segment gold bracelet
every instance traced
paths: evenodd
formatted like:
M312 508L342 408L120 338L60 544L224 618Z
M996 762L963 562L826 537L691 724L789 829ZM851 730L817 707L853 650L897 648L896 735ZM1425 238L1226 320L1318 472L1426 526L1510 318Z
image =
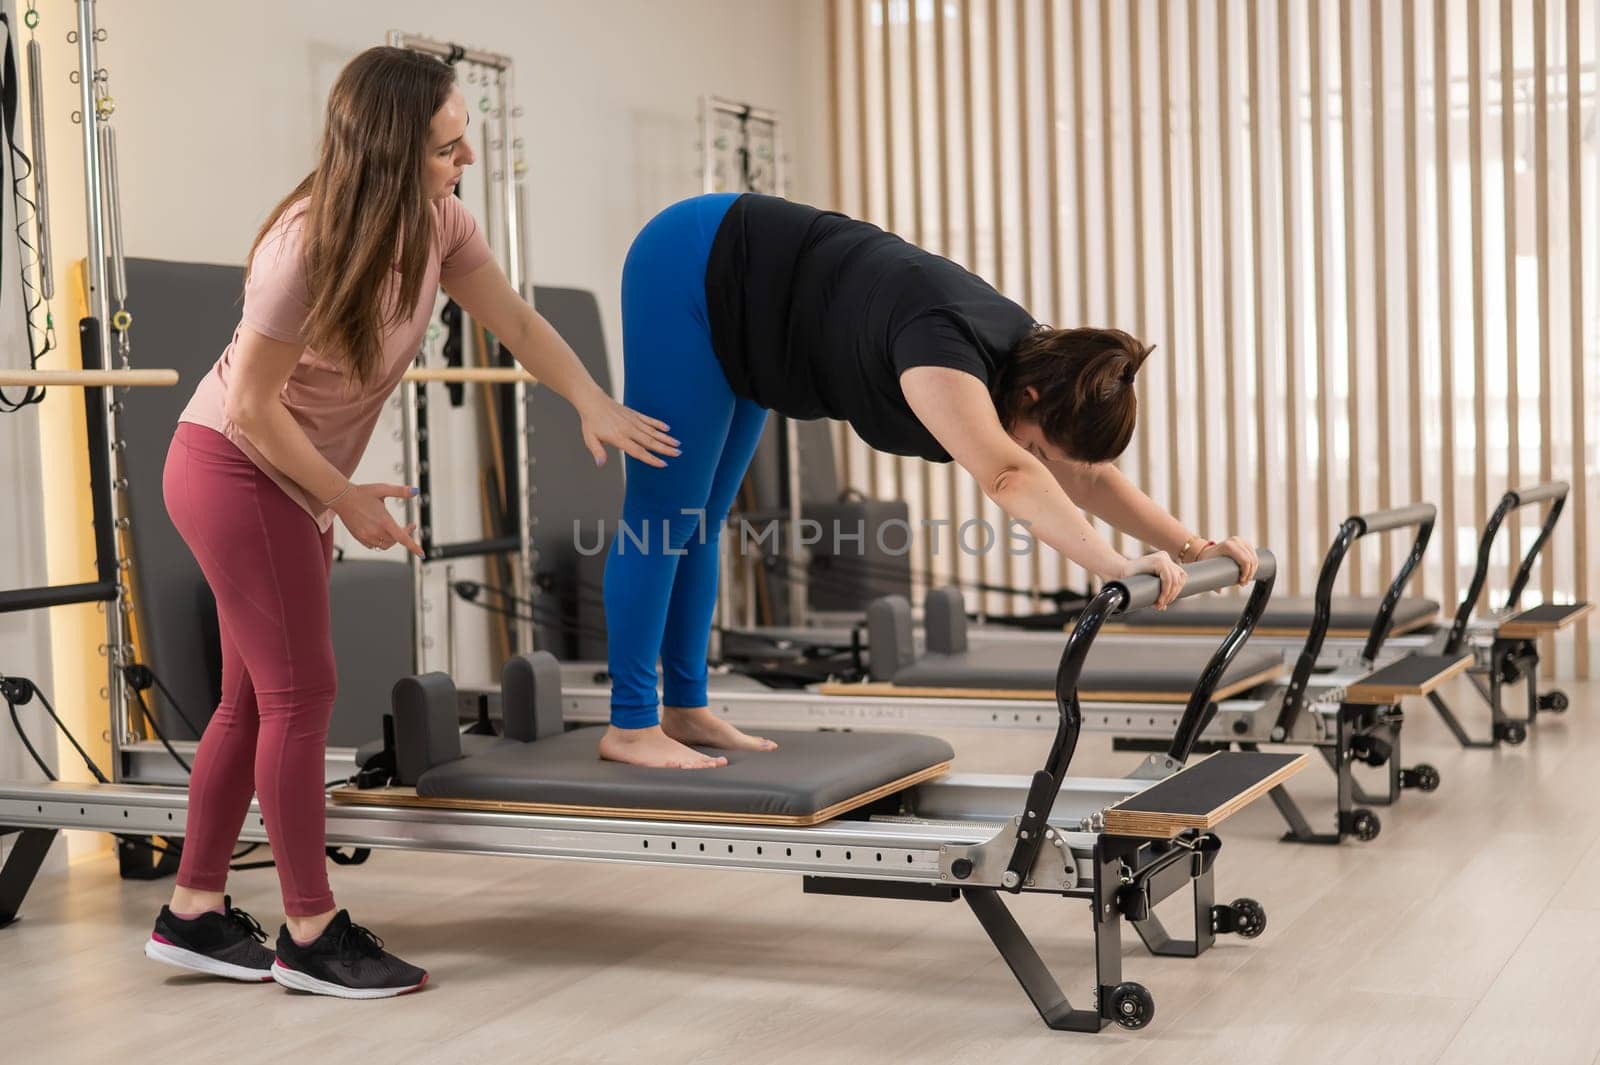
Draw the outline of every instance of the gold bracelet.
M347 480L346 486L332 498L324 502L324 509L329 509L347 494L348 494L353 487L353 481Z
M1180 564L1184 564L1188 562L1187 555L1190 547L1196 538L1195 536L1189 536L1184 542L1178 554L1177 560Z

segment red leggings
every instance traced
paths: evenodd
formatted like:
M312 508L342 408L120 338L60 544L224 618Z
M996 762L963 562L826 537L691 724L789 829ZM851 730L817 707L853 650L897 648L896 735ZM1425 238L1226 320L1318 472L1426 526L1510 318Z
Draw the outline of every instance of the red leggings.
M179 423L164 468L164 494L169 516L199 563L216 600L222 651L222 696L194 757L186 833L177 883L198 891L223 891L230 862L253 793L257 795L279 878L286 915L297 917L318 915L334 908L325 859L325 743L337 684L329 615L329 576L333 539L223 435L191 423Z

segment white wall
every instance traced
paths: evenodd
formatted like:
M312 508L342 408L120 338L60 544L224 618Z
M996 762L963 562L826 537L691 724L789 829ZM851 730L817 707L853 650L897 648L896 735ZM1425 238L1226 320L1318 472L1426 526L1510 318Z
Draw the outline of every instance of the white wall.
M339 69L353 54L399 29L507 53L515 61L521 135L528 145L529 265L535 281L591 288L600 294L613 347L617 338L619 265L636 230L660 207L697 191L697 98L709 91L776 108L789 120L794 196L813 199L825 194L826 60L822 0L475 0L447 5L419 0L241 4L196 0L141 0L98 5L109 37L100 50L115 98L128 255L217 262L240 262L263 215L313 164L327 91Z

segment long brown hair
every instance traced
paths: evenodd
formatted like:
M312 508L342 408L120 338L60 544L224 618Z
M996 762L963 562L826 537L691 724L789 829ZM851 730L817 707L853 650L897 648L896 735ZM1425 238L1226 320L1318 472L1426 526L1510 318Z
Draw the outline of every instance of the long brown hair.
M288 209L305 199L302 252L310 309L304 328L307 344L329 360L344 364L351 379L365 385L376 373L381 355L383 330L408 316L418 298L433 237L433 214L423 175L432 117L445 103L456 79L453 69L435 58L405 49L379 46L364 50L343 68L329 94L320 155L316 167L273 210L252 244L251 256ZM398 268L398 291L389 295L391 272Z
M1138 406L1134 383L1137 371L1152 349L1122 330L1106 328L1053 329L1041 326L1021 341L995 380L993 392L1001 423L1009 428L1020 417L1036 418L1045 436L1079 462L1094 463L1114 460L1127 448L1137 420ZM1037 400L1029 399L1028 388L1036 390Z

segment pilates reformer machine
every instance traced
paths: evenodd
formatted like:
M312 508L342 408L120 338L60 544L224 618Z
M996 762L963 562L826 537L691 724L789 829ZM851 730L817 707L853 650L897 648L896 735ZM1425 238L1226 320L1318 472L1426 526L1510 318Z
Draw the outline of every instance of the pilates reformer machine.
M1155 577L1108 584L1086 609L1059 658L1054 696L1055 734L1045 763L1031 778L944 774L954 753L939 739L897 732L787 732L777 752L733 752L725 769L697 774L623 766L597 758L598 728L569 729L562 713L561 666L547 653L516 657L507 665L500 694L504 731L498 739L460 735L456 687L444 673L407 678L396 686L383 773L333 793L329 838L355 842L354 825L373 826L360 845L460 849L561 858L799 873L808 893L968 903L1050 1027L1091 1032L1110 1022L1142 1028L1154 1007L1147 990L1121 981L1120 922L1127 918L1154 954L1194 956L1225 931L1253 937L1264 927L1265 911L1251 899L1215 906L1211 884L1218 822L1303 767L1306 754L1223 753L1161 780L1074 780L1067 775L1082 724L1077 686L1085 659L1104 619L1160 593ZM1042 892L1092 900L1097 959L1093 1009L1072 1008L1004 904L1002 892ZM1195 925L1192 939L1173 939L1152 910L1156 902L1191 887ZM1237 577L1236 566L1204 563L1193 569L1191 595ZM1174 741L1174 754L1184 760L1198 728L1190 727ZM1193 727L1204 717L1208 699L1193 698L1185 713ZM1219 672L1243 640L1226 642L1214 655ZM6 817L7 794L0 790L0 821Z
M1430 689L1423 693L1464 748L1523 743L1540 712L1564 712L1570 700L1561 690L1538 691L1539 641L1577 622L1594 610L1590 603L1550 604L1518 609L1533 570L1561 516L1570 487L1561 481L1506 492L1483 527L1471 579L1448 625L1437 622L1439 604L1424 598L1394 598L1394 586L1381 598L1340 597L1329 602L1328 634L1317 666L1338 671L1381 664L1397 654L1471 659L1466 674L1490 711L1489 738L1473 738L1440 692ZM1142 611L1119 620L1114 630L1152 636L1209 639L1228 625L1230 606L1225 599L1205 603L1187 602L1162 612ZM1503 608L1474 617L1485 594L1496 541L1505 521L1521 507L1547 504L1542 524L1511 575ZM1256 642L1290 651L1304 640L1316 617L1316 601L1303 597L1281 597L1268 605ZM1523 682L1527 714L1518 720L1505 712L1506 687ZM1328 553L1331 560L1347 535L1347 522ZM1369 637L1387 624L1389 631L1379 647Z
M1265 911L1249 900L1217 907L1211 898L1220 822L1301 768L1307 756L1237 752L1215 755L1161 782L1069 779L1068 774L1081 725L1075 682L1102 620L1160 593L1154 577L1108 584L1085 611L1061 655L1056 699L1057 729L1044 765L1030 778L943 775L953 753L941 740L901 734L788 734L781 750L733 757L724 771L694 774L602 763L594 753L596 729L566 731L560 719L559 668L546 654L515 658L505 678L506 737L492 750L462 758L453 685L440 673L402 680L395 692L396 785L380 789L340 789L327 813L330 844L796 873L810 894L967 903L1043 1018L1052 1029L1093 1032L1112 1022L1136 1030L1153 1017L1154 999L1142 985L1122 980L1121 924L1128 919L1156 954L1194 955L1225 930L1252 937L1264 927ZM0 826L22 835L0 878L0 922L14 917L56 831L66 828L173 835L183 830L187 792L170 786L40 784L0 786ZM1096 959L1091 1006L1074 1008L1006 906L1003 894L1025 892L1091 900ZM1173 940L1152 910L1157 903L1186 888L1192 889L1196 922L1193 940ZM265 837L259 811L246 818L242 839Z

